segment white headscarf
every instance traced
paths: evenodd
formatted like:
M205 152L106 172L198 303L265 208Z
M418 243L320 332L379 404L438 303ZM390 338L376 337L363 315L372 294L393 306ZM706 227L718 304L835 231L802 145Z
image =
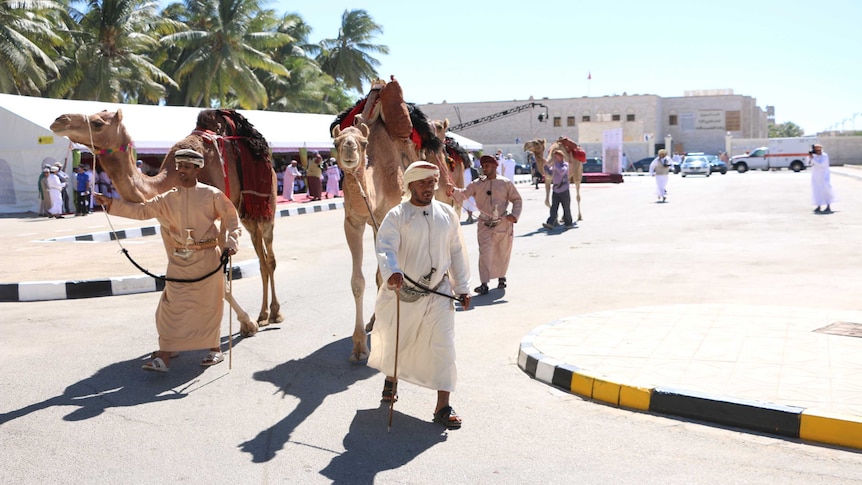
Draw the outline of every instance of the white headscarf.
M415 161L408 166L403 175L403 199L409 199L411 196L411 192L409 188L409 184L415 181L422 180L430 176L434 176L439 181L440 172L437 166L431 163L424 161ZM435 192L438 187L435 182Z

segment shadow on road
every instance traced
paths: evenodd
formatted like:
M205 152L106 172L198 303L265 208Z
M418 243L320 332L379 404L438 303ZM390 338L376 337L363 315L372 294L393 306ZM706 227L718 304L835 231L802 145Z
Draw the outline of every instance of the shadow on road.
M350 364L346 358L352 350L352 338L345 338L322 347L306 357L289 361L268 370L256 372L252 375L256 380L270 382L276 386L281 393L293 396L299 399L299 403L294 410L279 422L261 432L254 438L239 445L242 450L252 455L253 462L260 463L273 459L289 440L293 431L320 406L326 397L345 391L350 385L375 375L378 371L363 365Z
M12 411L0 415L0 424L55 406L78 407L62 419L68 421L78 421L97 417L110 408L135 406L137 405L184 398L192 391L226 375L218 370L227 367L226 361L210 370L207 382L201 382L206 369L199 365L200 360L206 355L207 351L188 351L172 359L170 370L167 374L143 371L140 366L151 357L147 354L136 358L115 363L100 369L93 375L67 387L61 395ZM233 341L236 346L242 339L238 338Z
M387 431L389 404L381 404L380 408L358 410L351 424L350 429L343 442L346 451L334 457L331 461L320 473L330 479L333 484L374 484L376 476L379 472L398 468L409 462L433 446L446 441L447 435L441 426L428 420L423 420L399 413L396 404L391 430Z

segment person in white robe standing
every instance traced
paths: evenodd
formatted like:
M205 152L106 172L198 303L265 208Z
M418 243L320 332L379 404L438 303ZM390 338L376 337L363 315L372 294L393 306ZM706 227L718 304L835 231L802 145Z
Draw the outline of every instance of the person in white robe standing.
M454 297L443 296L457 294L464 311L470 308L469 282L470 276L468 256L461 233L459 219L452 208L434 199L440 173L435 165L421 160L411 164L404 173L404 190L410 198L389 210L380 226L377 236L377 256L383 284L378 291L375 307L376 322L371 333L371 350L367 365L386 374L382 399L385 403L397 400L397 382L401 380L438 391L433 420L449 429L460 429L462 421L450 404L450 394L454 391L457 377L454 340Z
M659 202L666 202L668 174L672 166L672 162L667 156L667 151L664 149L659 150L658 155L651 163L649 167L649 174L655 178L656 184L656 195Z
M284 173L284 180L283 197L289 201L294 201L294 187L296 178L302 176L298 169L296 160L292 160Z
M812 193L812 202L816 207L813 213L822 214L820 213L828 214L832 213L831 206L835 199L830 180L830 165L828 153L823 152L822 145L814 143L809 164L812 169L811 179ZM821 210L821 205L826 205L825 210Z
M61 192L65 187L65 183L61 182L57 174L60 168L56 166L52 166L46 181L52 204L49 210L50 217L59 218L63 218L63 202Z
M334 198L339 196L339 184L341 176L341 171L338 166L335 158L330 158L326 170L327 180L325 193L327 194L326 198L330 197Z

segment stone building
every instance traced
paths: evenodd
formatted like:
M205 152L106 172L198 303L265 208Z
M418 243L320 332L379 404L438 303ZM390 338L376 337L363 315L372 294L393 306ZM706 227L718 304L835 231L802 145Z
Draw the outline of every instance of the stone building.
M727 138L766 138L768 134L768 112L757 105L755 97L733 94L732 90L711 90L707 91L686 91L682 97L662 97L650 94L622 95L557 99L536 99L485 102L428 104L418 106L431 119L448 118L457 133L482 143L485 153L492 153L498 148L510 153L518 160L524 160L523 143L531 139L542 138L551 141L565 135L584 146L589 156L600 156L602 136L606 130L622 128L624 151L631 162L651 155L670 144L672 152L701 152L714 153L725 150ZM470 125L460 129L456 126L460 123Z

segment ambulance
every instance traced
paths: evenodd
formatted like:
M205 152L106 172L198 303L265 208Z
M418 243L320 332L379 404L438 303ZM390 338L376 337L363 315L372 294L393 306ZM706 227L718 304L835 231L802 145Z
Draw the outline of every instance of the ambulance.
M797 137L793 138L769 138L767 146L757 148L746 154L733 156L730 161L733 169L740 173L755 169L767 170L784 168L798 172L804 170L808 163L808 158L813 144L817 143L817 139L813 137Z

